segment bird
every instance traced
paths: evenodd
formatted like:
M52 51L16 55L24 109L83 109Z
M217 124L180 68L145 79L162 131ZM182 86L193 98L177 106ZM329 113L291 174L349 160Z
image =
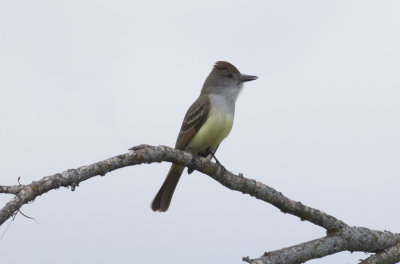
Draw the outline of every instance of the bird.
M221 142L227 137L231 130L233 125L235 109L235 103L239 94L242 89L245 82L256 80L257 76L243 74L233 65L226 61L217 61L214 65L210 73L204 83L199 96L187 111L185 116L175 144L175 149L186 151L211 160L213 156L219 165L221 163L215 158L215 154ZM163 212L167 211L170 205L173 194L185 167L180 165L172 164L170 169L163 183L152 202L151 207L153 211ZM194 170L188 167L189 174Z

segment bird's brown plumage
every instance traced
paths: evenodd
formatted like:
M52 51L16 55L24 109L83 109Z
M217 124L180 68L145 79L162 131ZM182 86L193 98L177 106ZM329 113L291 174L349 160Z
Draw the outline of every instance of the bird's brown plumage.
M235 66L225 61L219 61L214 64L213 69L206 79L201 90L200 95L187 111L176 142L175 148L180 150L189 151L200 156L210 159L216 151L220 143L229 133L232 127L234 114L235 102L244 82L257 79L257 76L246 75L242 75ZM174 191L185 167L173 164L170 169L164 182L154 199L151 205L152 210L162 212L167 210L170 204ZM188 168L190 174L194 169ZM211 122L207 125L203 125L207 122Z
M191 106L188 110L184 118L176 143L175 148L181 150L185 150L192 139L207 119L210 108L210 102L208 96L201 95ZM171 167L163 184L153 200L151 207L153 211L159 211L163 212L167 210L169 206L175 189L185 167L173 164ZM193 171L189 169L189 174Z

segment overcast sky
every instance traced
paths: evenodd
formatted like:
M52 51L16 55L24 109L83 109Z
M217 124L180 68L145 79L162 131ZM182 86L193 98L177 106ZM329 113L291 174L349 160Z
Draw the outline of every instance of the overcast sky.
M231 171L265 183L293 199L331 214L351 225L400 232L399 187L400 175L400 1L196 1L28 1L0 1L0 155L1 185L30 182L55 173L89 164L126 152L128 148L139 144L174 145L185 111L196 98L215 61L224 60L231 62L243 73L259 76L259 80L246 84L236 104L235 124L230 135L220 146L216 157ZM324 236L326 230L281 212L272 206L246 195L228 190L212 179L197 172L182 177L168 212L163 214L151 212L150 203L164 179L170 164L164 163L125 168L84 182L73 193L68 189L51 191L22 208L22 212L36 219L40 224L19 215L0 240L1 263L13 264L30 262L47 264L98 263L240 263L243 256L258 257L266 252ZM369 255L362 253L342 253L309 263L353 263ZM8 195L0 195L1 207L12 198ZM0 229L4 234L8 221Z

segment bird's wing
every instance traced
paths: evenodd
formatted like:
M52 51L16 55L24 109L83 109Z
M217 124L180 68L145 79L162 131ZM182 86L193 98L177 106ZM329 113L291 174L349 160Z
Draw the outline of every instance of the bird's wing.
M187 112L184 118L181 129L178 136L175 147L176 149L185 150L188 145L192 139L203 125L207 119L210 109L210 101L208 95L201 95L190 107Z

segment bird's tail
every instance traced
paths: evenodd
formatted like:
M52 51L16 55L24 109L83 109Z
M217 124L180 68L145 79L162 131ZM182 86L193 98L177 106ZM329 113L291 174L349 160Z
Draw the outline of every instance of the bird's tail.
M183 166L176 165L172 165L164 182L160 189L153 200L151 204L151 207L153 211L155 211L164 212L168 210L174 191L179 180L185 167Z

